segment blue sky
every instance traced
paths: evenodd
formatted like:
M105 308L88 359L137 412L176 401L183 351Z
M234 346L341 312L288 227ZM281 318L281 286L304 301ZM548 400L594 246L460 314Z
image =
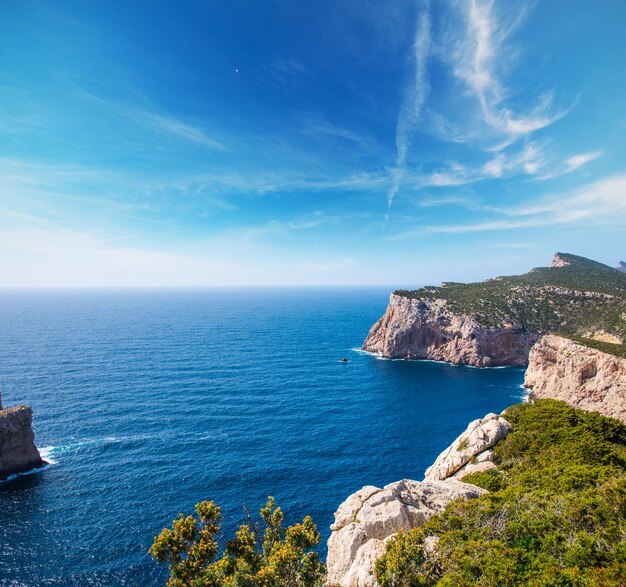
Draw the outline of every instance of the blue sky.
M574 252L612 264L626 255L626 75L625 4L622 0L529 2L392 0L247 1L60 1L4 0L0 25L0 284L11 286L375 285L408 286L448 280L476 280L547 264L555 251Z

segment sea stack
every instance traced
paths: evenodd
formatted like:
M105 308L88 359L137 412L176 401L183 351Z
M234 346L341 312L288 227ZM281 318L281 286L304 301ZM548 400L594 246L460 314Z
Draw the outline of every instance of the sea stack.
M43 467L46 463L41 457L34 443L34 433L32 427L32 411L30 406L25 405L3 408L1 394L0 397L0 480L5 480L13 475L26 472L34 469Z

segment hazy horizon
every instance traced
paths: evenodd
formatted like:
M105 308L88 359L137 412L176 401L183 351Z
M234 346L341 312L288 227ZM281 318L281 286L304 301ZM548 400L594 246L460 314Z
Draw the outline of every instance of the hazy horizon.
M142 0L128 5L106 2L8 0L2 9L0 65L0 288L259 287L396 287L452 281L476 281L547 265L555 251L570 252L614 266L624 255L626 220L626 144L625 3L603 1L591 8L583 1L515 4L482 0L357 2L251 3L238 0L224 4L185 0L176 5Z

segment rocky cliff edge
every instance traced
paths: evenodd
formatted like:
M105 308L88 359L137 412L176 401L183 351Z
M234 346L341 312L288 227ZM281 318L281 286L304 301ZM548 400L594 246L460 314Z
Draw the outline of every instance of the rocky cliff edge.
M427 359L480 367L510 366L523 366L527 364L529 352L539 335L514 324L500 327L483 327L471 316L451 312L445 299L417 299L404 297L394 293L390 297L389 304L385 313L372 327L363 345L363 350L388 358Z
M26 472L33 469L43 467L46 463L42 459L34 443L34 433L32 429L32 411L29 405L23 405L1 409L0 403L0 480L4 480L13 475Z
M554 335L546 335L541 338L531 351L523 385L531 390L531 398L550 398L564 401L577 408L599 412L604 415L618 419L626 423L626 359L576 342L565 337Z

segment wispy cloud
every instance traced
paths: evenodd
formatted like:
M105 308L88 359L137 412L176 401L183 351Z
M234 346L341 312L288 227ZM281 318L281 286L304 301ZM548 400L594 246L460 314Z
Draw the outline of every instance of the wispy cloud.
M273 81L281 84L285 84L294 79L311 77L311 72L303 63L292 57L275 56L269 63L263 64L260 68L261 73Z
M492 155L483 165L464 165L458 162L451 162L445 167L437 169L426 175L414 175L406 180L412 182L416 190L428 187L456 187L470 184L489 179L501 179L521 175L534 176L544 169L547 163L547 158L540 147L535 143L526 143L522 148L511 152Z
M216 150L222 151L226 150L226 146L219 141L209 136L202 128L195 126L183 121L146 110L132 109L124 109L125 116L138 122L150 129L156 132L165 134L196 143L210 148Z
M588 152L569 157L564 162L538 177L538 179L545 180L551 179L563 176L576 170L601 157L603 153L600 151L595 151L593 152Z
M507 5L499 12L507 14L507 20L499 19L503 14L497 14L495 0L465 0L457 3L463 15L463 25L461 30L450 36L456 40L442 50L441 55L450 66L455 77L463 82L478 102L480 114L496 142L488 148L497 152L530 133L548 127L568 113L569 108L557 109L553 107L554 96L551 92L544 93L537 98L534 106L524 113L516 112L506 104L512 92L504 83L498 72L510 65L512 52L507 45L511 35L526 18L529 6ZM452 140L462 142L471 137L475 138L475 134L452 129L444 117L438 116L434 121L443 134Z
M429 5L426 1L418 17L417 27L413 47L414 66L410 83L406 87L403 101L399 112L396 133L396 164L391 173L391 185L387 193L387 209L391 208L395 196L399 190L406 171L407 156L411 141L411 136L421 116L423 106L427 98L429 89L427 74L427 65L430 52L431 39Z
M393 235L392 239L410 238L427 234L460 234L490 231L501 231L559 225L577 225L581 223L608 222L619 225L626 224L626 200L623 195L626 191L626 175L618 175L594 182L572 193L544 197L531 206L507 208L485 207L497 217L484 222L427 226Z

